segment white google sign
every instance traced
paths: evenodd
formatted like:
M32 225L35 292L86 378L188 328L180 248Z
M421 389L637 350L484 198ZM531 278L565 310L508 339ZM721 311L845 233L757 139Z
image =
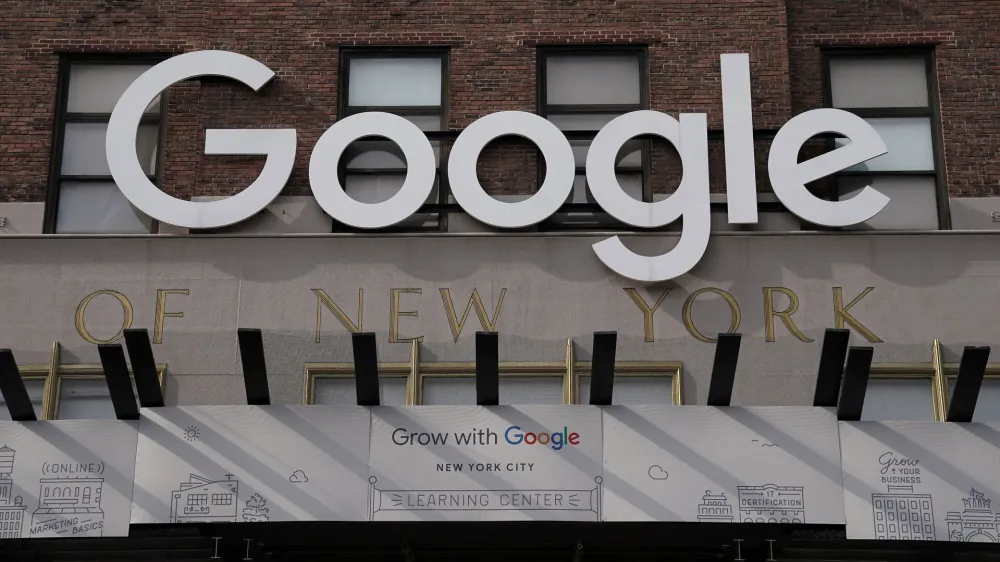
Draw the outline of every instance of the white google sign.
M587 182L594 198L607 213L626 224L643 228L661 227L683 217L683 231L677 247L659 256L637 255L614 236L592 246L600 260L618 274L640 281L661 281L678 277L693 268L705 253L710 236L709 161L706 114L681 114L679 120L660 112L646 110L630 112L609 122L594 138L586 162ZM146 71L127 89L112 112L105 144L111 173L125 196L144 213L165 223L190 228L217 228L241 222L260 212L278 196L291 174L297 149L295 129L206 129L205 154L265 155L267 159L259 178L236 196L209 202L184 201L167 195L148 180L135 152L137 132L144 110L163 90L180 81L201 76L225 76L258 90L274 77L274 71L252 58L226 51L197 51L174 57ZM454 198L467 213L481 222L500 228L519 228L537 224L553 214L570 196L574 178L574 157L568 140L556 126L538 115L508 110L482 117L465 129L454 142L448 161L449 184ZM323 134L314 147L308 168L311 187L318 204L337 221L360 228L377 229L401 222L422 207L434 187L435 158L428 138L409 120L387 113L369 112L340 119ZM774 193L791 212L814 224L841 227L866 221L882 210L890 199L869 186L845 201L825 201L814 196L803 185L888 152L877 132L858 116L837 109L817 109L795 116L779 130L770 148L768 170ZM729 223L757 223L757 213L749 61L746 54L724 54L721 63ZM361 203L348 196L338 178L337 165L345 149L355 140L377 135L395 142L404 153L408 171L402 188L391 199L375 204ZM475 167L481 151L492 140L509 134L524 137L536 143L546 162L546 176L537 193L521 202L503 202L486 194L478 180ZM615 176L615 160L623 144L637 135L656 135L672 143L680 153L684 174L678 189L668 199L652 203L635 200L622 190ZM836 133L848 138L849 144L800 164L796 158L804 141L823 133Z

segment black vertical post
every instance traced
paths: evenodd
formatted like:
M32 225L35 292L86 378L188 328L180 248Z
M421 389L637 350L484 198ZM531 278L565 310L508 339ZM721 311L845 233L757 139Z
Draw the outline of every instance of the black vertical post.
M982 347L966 346L964 349L954 390L951 397L947 415L947 422L971 422L974 416L979 394L989 359L990 347Z
M269 405L270 403L265 358L263 347L262 333L260 329L239 328L238 333L238 341L241 358L248 405Z
M376 406L380 405L376 334L372 333L353 333L352 338L356 385L357 404L361 406Z
M498 333L493 332L476 332L476 380L477 404L481 406L499 405Z
M741 335L737 333L724 333L718 335L710 383L707 406L730 406L733 388L741 341Z
M613 401L614 376L616 357L617 331L603 331L593 333L593 350L590 389L590 404L600 406L611 405Z
M23 380L20 374L11 349L0 349L0 388L12 421L36 421L37 417Z
M128 370L123 349L120 344L99 344L98 349L105 377L117 419L122 420L139 420L139 411L132 385L132 380Z
M845 421L860 421L862 414L873 355L873 347L850 347L847 358L844 378L837 410L838 420Z
M124 333L125 340L140 405L145 408L164 406L164 400L148 333L146 329L127 329Z
M841 385L849 343L850 333L848 329L827 329L824 334L814 398L814 406L821 407L836 407Z

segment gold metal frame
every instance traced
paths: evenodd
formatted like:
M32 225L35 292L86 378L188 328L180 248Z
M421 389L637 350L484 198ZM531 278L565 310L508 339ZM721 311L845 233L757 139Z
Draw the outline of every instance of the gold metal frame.
M631 377L669 377L671 381L671 405L683 405L683 392L682 381L683 366L682 362L616 362L614 375L616 379ZM574 375L573 404L579 403L579 378L581 374L585 376L590 373L592 366L591 362L575 362L574 367Z
M945 363L942 370L944 374L943 378L944 382L942 408L943 415L942 420L946 419L947 411L947 407L950 402L950 386L949 382L957 379L960 363ZM996 381L1000 380L1000 363L987 363L984 380Z
M37 412L39 419L46 420L58 419L59 404L63 380L104 380L103 367L99 364L73 364L63 365L59 363L60 349L59 341L52 343L52 348L48 364L31 364L17 367L24 381L44 381L42 400L42 412ZM157 374L162 393L165 389L165 375L168 364L157 364ZM131 366L128 371L131 375Z
M105 376L101 364L73 364L71 365L59 366L55 376L47 381L46 388L46 400L43 400L43 419L58 419L60 401L63 382L67 380L104 380ZM161 391L165 392L165 378L166 364L157 364L157 376ZM131 366L128 373L132 375Z
M567 379L570 375L565 362L498 362L499 378L561 378L563 404L567 404ZM423 386L425 378L475 378L475 362L442 362L436 363L421 364L417 379L417 386L419 390L419 397L422 404L423 398Z
M49 419L44 417L48 405L49 381L50 367L46 364L35 364L31 365L18 366L18 370L22 378L26 383L31 382L43 382L41 412L35 412L39 419Z
M305 368L305 380L303 398L304 404L311 405L315 403L315 389L317 380L342 379L354 379L354 363L306 363ZM379 363L379 378L401 378L407 380L407 397L406 404L411 406L410 395L410 363Z
M928 362L896 363L873 363L870 372L870 378L878 380L913 380L926 379L930 387L932 403L932 416L935 421L944 421L946 417L947 392L944 375L945 367L941 359L941 350L939 340L935 339L932 344L932 359Z
M986 369L984 379L996 380L1000 379L1000 363L988 363ZM957 379L960 363L947 363L943 365L945 374L948 380Z
M354 379L354 363L324 363L305 363L304 368L303 403L309 405L315 404L315 387L318 379ZM417 403L415 393L414 380L419 368L419 343L414 339L411 344L411 360L407 363L379 363L379 376L386 378L403 378L407 379L406 392L406 405L413 405Z
M425 378L454 378L475 377L475 362L440 362L424 363L420 361L420 350L418 341L413 341L411 345L410 363L379 363L379 369L381 377L403 378L407 380L406 405L419 405L423 403L423 382ZM499 362L499 377L521 377L550 378L561 377L563 404L575 404L579 402L579 376L590 372L591 362L575 362L573 341L571 337L567 341L564 362ZM634 377L659 376L672 377L671 398L674 405L682 404L682 362L621 362L616 364L616 377ZM316 380L326 378L354 378L354 363L306 363L304 369L303 404L315 404Z

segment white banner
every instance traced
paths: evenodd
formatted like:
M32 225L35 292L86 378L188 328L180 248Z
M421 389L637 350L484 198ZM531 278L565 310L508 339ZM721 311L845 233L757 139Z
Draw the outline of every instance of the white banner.
M837 421L835 415L826 409L807 407L770 407L612 406L604 408L605 521L668 521L726 523L804 523L843 524L844 517Z
M214 406L142 409L140 422L101 420L0 422L0 538L128 536L130 523L266 522L271 521L643 521L729 523L846 524L848 539L1000 542L1000 508L991 504L1000 497L1000 424L963 424L928 422L837 422L831 410L810 407L590 406L440 406L367 408L351 406Z
M910 421L906 422L840 422L847 537L855 539L928 540L1000 543L1000 504L993 506L991 502L1000 498L1000 424L967 424Z
M128 536L137 432L137 422L110 420L70 421L0 422L0 539L58 537L70 538Z
M143 409L140 420L132 523L248 522L366 520L367 474L370 416L368 408L347 406L214 406Z
M457 520L538 520L601 521L602 449L601 410L593 406L526 406L522 407L428 406L413 408L372 408L369 515L370 520L434 521Z

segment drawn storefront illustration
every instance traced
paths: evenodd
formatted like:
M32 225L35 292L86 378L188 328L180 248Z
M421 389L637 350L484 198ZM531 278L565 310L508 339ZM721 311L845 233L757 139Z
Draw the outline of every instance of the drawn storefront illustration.
M709 489L702 498L702 502L698 507L698 521L712 523L731 523L734 519L732 507L724 493L718 494L713 494Z
M779 486L772 484L768 484L761 486L738 486L739 506L739 518L740 522L773 523L805 523L804 487L792 486Z
M901 540L935 540L935 531L931 495L914 493L912 485L902 486L888 485L888 493L877 493L872 495L873 515L876 539Z
M970 542L993 543L1000 542L1000 514L994 513L991 507L991 500L973 488L970 492L969 497L962 499L965 509L961 512L948 512L946 516L949 532L949 540L959 542Z
M101 508L101 501L104 479L87 477L60 477L40 479L39 502L38 507L32 516L29 532L31 536L45 534L68 535L86 537L96 537L103 536L103 527L104 513Z
M233 474L226 474L226 480L215 481L190 473L188 482L179 483L179 489L171 492L170 511L170 523L211 522L236 522L238 517L237 500L239 482L232 479Z
M0 450L0 539L15 538L21 538L21 531L26 507L21 496L13 497L13 472L15 451L5 445Z

